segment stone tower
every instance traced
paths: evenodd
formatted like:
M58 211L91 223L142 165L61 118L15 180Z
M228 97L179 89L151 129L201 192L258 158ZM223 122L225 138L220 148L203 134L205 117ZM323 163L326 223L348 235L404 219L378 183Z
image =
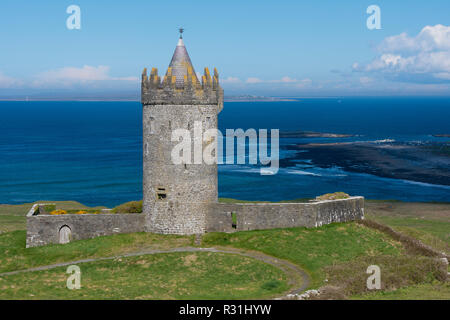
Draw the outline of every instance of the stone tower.
M194 148L194 125L197 131L201 122L203 132L208 129L217 129L218 114L223 107L223 91L219 84L219 75L215 68L212 78L209 71L206 67L200 83L197 77L183 41L181 33L179 40L167 71L162 81L156 68L152 68L150 75L147 74L147 69L143 70L141 86L141 100L143 108L143 211L146 216L146 231L158 233L177 234L190 234L205 233L206 218L210 209L218 200L217 173L217 164L196 163L192 154L190 163L174 164L170 155L174 147L180 141L172 141L172 131L176 129L188 129L192 138L192 153ZM205 140L201 138L203 147L217 141Z

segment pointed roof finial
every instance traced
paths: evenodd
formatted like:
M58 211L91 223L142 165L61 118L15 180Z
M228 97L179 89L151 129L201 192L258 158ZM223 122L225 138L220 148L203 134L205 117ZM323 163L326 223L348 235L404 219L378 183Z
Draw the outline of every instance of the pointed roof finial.
M170 76L176 76L176 87L183 87L184 83L184 76L190 76L192 81L199 85L199 82L194 69L191 61L183 41L182 34L184 32L184 28L179 27L180 37L168 68L172 71L171 72ZM169 75L169 71L165 75Z

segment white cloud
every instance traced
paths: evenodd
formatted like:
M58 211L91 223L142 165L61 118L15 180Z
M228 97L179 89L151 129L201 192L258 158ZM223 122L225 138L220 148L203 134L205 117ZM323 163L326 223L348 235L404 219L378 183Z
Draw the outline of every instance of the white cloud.
M359 80L361 84L367 84L372 82L373 80L372 78L368 77L360 77Z
M224 79L222 79L218 80L222 83L230 83L228 84L235 83L240 83L241 81L240 79L236 77L230 77L232 76L228 77Z
M425 26L416 37L410 37L405 33L387 38L382 42L378 48L382 52L417 52L440 51L446 51L450 50L450 27L438 24L434 26Z
M249 84L264 83L273 83L292 84L296 84L296 87L303 86L310 84L313 81L310 79L301 79L301 80L293 78L286 76L285 76L280 79L270 80L263 80L259 78L253 77L248 78L245 82Z
M307 78L305 79L304 79L297 81L296 87L299 88L303 88L312 84L312 80L308 78Z
M450 80L450 73L448 72L444 72L440 73L436 73L435 76L436 77L442 79Z
M440 25L424 27L417 36L411 37L404 33L386 38L378 48L380 55L374 59L369 63L362 65L356 62L352 65L355 71L369 72L377 72L382 74L389 78L406 82L431 83L447 82L449 80L450 68L450 27Z
M273 80L269 80L266 82L273 83L298 83L303 81L304 80L300 80L293 78L287 77L289 76L285 76L280 79Z
M272 81L275 82L290 83L298 82L298 80L296 79L291 78L287 76L283 77L279 80Z
M246 83L253 84L257 83L261 83L264 81L260 79L255 77L249 77L248 79L247 77Z
M38 74L32 84L32 86L36 87L59 86L70 86L76 84L88 84L94 81L139 81L138 77L111 77L109 74L110 67L101 65L97 67L86 65L80 68L72 67L65 67L53 70L46 71Z
M20 86L22 85L22 82L20 80L4 75L1 71L0 74L0 88L10 88Z

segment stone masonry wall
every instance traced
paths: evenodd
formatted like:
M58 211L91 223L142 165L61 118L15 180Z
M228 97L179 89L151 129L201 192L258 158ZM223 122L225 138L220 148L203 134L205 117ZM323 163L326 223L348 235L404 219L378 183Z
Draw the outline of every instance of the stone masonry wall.
M169 201L158 201L153 204L146 213L145 231L149 232L165 234L178 234L182 235L191 234L201 234L205 232L206 224L206 218L210 204L203 202L191 202Z
M194 208L190 203L186 208L176 206L172 208L158 209L169 214L163 220L161 225L156 215L134 214L87 214L79 215L75 214L59 215L32 215L33 208L27 218L27 236L26 243L27 247L39 246L54 243L60 243L60 233L63 227L70 229L70 240L78 240L113 234L149 231L154 232L148 225L153 226L158 232L177 233L190 229L198 233L209 232L227 232L262 229L300 227L315 227L335 222L343 222L364 219L364 197L352 197L344 200L333 200L305 203L219 203L201 204L199 208ZM205 217L199 217L200 221L196 221L191 215L183 211L192 209L203 212L203 206L207 208ZM179 219L177 224L166 224L166 221L171 219L170 215L171 211L180 212L185 219ZM233 226L232 213L236 213L236 225ZM153 216L152 222L147 220ZM206 226L202 223L205 218ZM163 204L170 206L169 202Z
M202 159L201 163L193 163L195 159L194 152L196 143L200 144L203 151L210 144L216 145L215 141L206 141L200 136L196 135L196 128L202 135L206 130L217 128L217 117L218 109L217 105L143 105L143 212L147 215L146 230L151 232L160 233L190 234L203 233L205 229L205 218L209 203L216 203L218 197L217 174L217 164L207 164ZM189 132L192 139L190 144L191 150L188 161L181 163L174 163L171 154L180 141L172 141L172 130L183 129Z
M119 233L125 233L140 232L144 231L145 214L84 214L80 215L74 214L67 214L65 215L35 215L27 216L27 233L26 246L31 247L44 245L52 243L60 243L60 230L65 226L70 227L71 240L77 240L91 238Z
M335 222L343 222L364 219L364 197L351 197L351 198L339 200L333 200L305 203L244 203L224 204L220 203L213 205L207 219L207 225L206 229L211 232L218 231L226 232L248 230L297 227L315 227ZM236 226L232 227L232 212L236 213Z

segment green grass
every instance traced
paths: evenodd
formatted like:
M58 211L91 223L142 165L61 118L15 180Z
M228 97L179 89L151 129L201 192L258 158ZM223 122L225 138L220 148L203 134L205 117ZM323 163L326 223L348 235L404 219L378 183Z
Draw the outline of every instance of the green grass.
M422 284L430 284L437 280L445 281L447 277L447 270L443 268L442 264L435 259L427 257L406 255L381 255L379 256L365 256L359 257L347 262L325 267L325 271L327 275L328 285L335 287L339 287L341 293L348 297L364 293L371 292L367 288L366 283L368 276L366 272L368 266L373 265L379 266L381 279L381 289L386 292L398 289L399 288Z
M76 241L63 245L57 244L38 247L25 248L26 236L26 231L16 231L0 234L0 273L5 272L30 268L39 266L88 258L105 257L119 255L125 253L149 249L164 249L189 246L193 245L194 236L162 235L147 233L143 233L121 234Z
M404 234L415 238L441 251L450 252L450 222L437 221L414 218L404 218L382 217L375 219L382 223L390 226L394 229Z
M421 284L413 286L406 287L391 291L376 291L362 295L358 295L351 297L352 299L365 300L450 300L450 283L448 282L444 283L435 281L437 282L431 283Z
M8 205L0 204L0 232L8 232L16 230L26 230L26 215L31 208L33 204L12 205Z
M407 203L395 201L376 201L370 200L366 202L366 217L387 225L400 232L410 236L416 238L440 251L444 251L450 253L450 203Z
M340 262L350 261L358 257L367 255L371 256L382 255L401 255L401 245L380 232L365 227L355 223L341 223L328 225L313 229L301 228L279 229L236 232L238 233L208 233L203 238L203 246L230 246L238 248L263 252L270 255L293 262L309 272L313 279L312 287L317 287L324 284L325 274L323 268Z
M55 203L57 209L81 210L88 209L100 209L107 208L102 206L94 207L88 207L78 202L74 201L36 201L36 202L17 205L0 204L0 215L6 215L25 216L34 204L39 203Z
M55 203L57 209L62 209L74 211L85 210L100 210L106 207L101 206L90 208L78 202L74 201L36 201L38 202L16 205L0 204L0 232L8 232L16 230L26 230L26 215L31 208L35 203Z
M307 271L312 277L311 287L317 288L326 284L349 284L346 294L353 295L361 294L361 290L367 278L365 271L369 264L379 264L383 269L382 282L388 284L387 288L391 290L399 287L430 283L435 279L436 268L431 259L406 256L402 246L384 234L353 222L326 225L319 228L298 228L248 231L232 233L209 233L204 235L202 246L227 246L263 252L270 255L293 262ZM4 272L81 259L113 256L148 249L167 249L177 247L193 246L194 236L159 235L148 233L122 234L77 241L64 245L52 245L25 249L25 231L15 231L0 235L0 272ZM73 296L74 293L65 293L60 296L70 299L113 298L184 298L251 298L262 297L264 292L268 294L285 287L284 281L277 278L260 280L257 287L244 286L240 295L233 291L216 291L216 296L205 289L213 288L213 283L203 283L205 292L189 283L191 289L180 293L174 287L170 291L156 290L154 295L149 291L134 292L130 284L137 283L139 277L125 268L123 278L116 274L119 279L116 288L111 287L111 278L102 280L101 276L95 273L90 278L93 284L92 291L86 291L82 296ZM0 282L0 288L8 289L5 298L52 298L54 288L61 288L64 284L52 282L62 276L60 271L55 275L56 270L4 277ZM114 261L101 261L102 267L96 266L104 270L113 275L117 266ZM228 273L215 269L217 283L227 283L223 276ZM178 266L167 264L165 270L172 270ZM147 285L153 288L161 284L148 282ZM45 286L47 282L52 290L46 291ZM9 282L5 286L5 279L14 279ZM181 279L177 284L184 283Z
M143 209L143 201L141 200L139 201L131 201L120 205L116 207L111 211L114 213L142 213Z
M311 287L319 287L325 284L346 284L351 298L366 299L415 299L419 297L426 299L449 297L449 286L435 282L434 268L428 260L406 255L401 245L384 234L354 223L334 224L312 229L300 228L266 230L229 233L209 233L203 236L203 246L227 246L263 252L270 255L293 262L307 271L312 277ZM25 215L33 204L22 205L0 205L0 257L0 272L4 272L81 259L112 256L149 249L166 249L176 247L193 246L194 237L186 236L159 235L146 233L123 234L77 241L64 245L53 245L25 249ZM398 201L376 201L368 200L366 204L366 216L426 243L441 251L449 252L450 203L406 203ZM366 280L365 268L368 263L382 264L389 291L380 291L363 294L358 286ZM34 282L44 285L36 275L33 281L23 274L14 276L17 282L8 284L19 290L9 291L12 296L18 294L25 298L36 298L51 297L49 292L32 287ZM127 287L126 281L135 281L133 276L114 289L110 295L105 293L105 298L134 298L150 297L151 293L140 296ZM180 297L215 297L196 289L190 292L163 291L158 291L159 297L175 298ZM259 289L253 288L250 294L263 295L264 291L257 290L271 290L284 285L282 280L270 279L261 284ZM81 210L92 209L76 202L57 202L57 208L72 210ZM67 298L103 298L101 291L89 291L86 296L72 297ZM16 284L23 281L39 293L33 297L28 295L33 293ZM116 267L114 263L106 261L103 268L114 271ZM224 203L251 202L231 199L219 199ZM48 272L49 276L46 281L50 283L53 275L57 279L56 269ZM297 199L285 202L307 201L309 199ZM6 283L4 278L0 283L0 289ZM121 296L120 287L127 288ZM110 280L105 280L104 286L108 284ZM223 291L223 294L236 294ZM434 290L427 294L427 290ZM96 281L93 275L92 281Z
M77 290L69 290L66 286L66 282L69 275L65 273L68 267L61 267L50 270L19 274L0 278L0 299L233 299L266 298L283 292L288 289L287 278L283 272L273 266L251 258L230 254L198 252L196 253L170 253L150 255L79 264L81 271L81 288Z
M16 230L22 230L26 229L26 220L25 216L5 215L0 215L0 232L8 232Z

